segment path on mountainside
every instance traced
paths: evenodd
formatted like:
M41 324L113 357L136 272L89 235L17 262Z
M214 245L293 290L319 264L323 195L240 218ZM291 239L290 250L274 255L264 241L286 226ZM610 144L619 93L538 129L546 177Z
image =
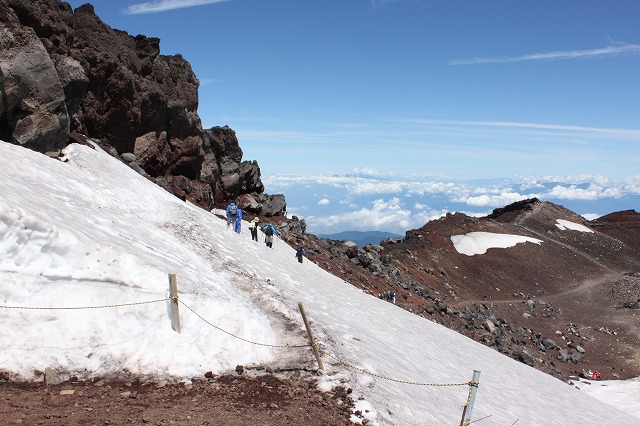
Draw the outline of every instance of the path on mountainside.
M590 278L585 280L573 288L560 292L548 295L544 297L545 301L553 301L557 302L566 299L574 301L578 298L575 296L582 296L586 295L595 289L605 284L614 282L621 277L621 273L610 271L606 275L596 278ZM569 296L573 296L570 299Z
M587 294L591 290L609 282L613 282L620 277L621 273L610 272L598 278L592 278L584 280L575 287L556 293L551 294L547 293L543 297L537 296L530 297L530 300L535 300L547 302L555 302L568 298L565 296L579 296ZM521 304L527 300L526 298L494 299L472 299L460 301L450 305L453 307L463 307L476 304L491 303L498 305L513 304Z

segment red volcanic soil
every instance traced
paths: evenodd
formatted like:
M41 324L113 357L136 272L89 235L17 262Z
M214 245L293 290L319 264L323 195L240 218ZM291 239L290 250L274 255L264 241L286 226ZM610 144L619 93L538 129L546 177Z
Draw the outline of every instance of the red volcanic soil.
M396 303L403 308L462 333L509 356L562 379L589 370L601 372L604 379L640 377L640 222L638 213L631 211L616 213L590 222L561 206L532 199L499 209L486 218L473 218L460 213L449 214L418 229L407 232L404 240L390 241L356 250L340 242L328 242L311 237L294 241L310 248L310 260L374 296L391 289L397 296ZM493 248L480 255L469 256L457 252L450 237L478 231L525 236L541 240L541 244L521 243L507 249ZM592 230L588 232L558 228L558 219L566 220Z
M312 380L295 376L283 377L267 374L252 376L221 376L216 378L195 380L191 384L156 382L145 382L133 379L129 382L101 379L86 381L72 380L59 384L0 382L0 414L3 424L48 425L126 425L137 424L160 425L221 425L232 426L261 425L278 426L282 425L339 426L351 425L350 419L352 402L345 389L337 389L332 393L318 392Z

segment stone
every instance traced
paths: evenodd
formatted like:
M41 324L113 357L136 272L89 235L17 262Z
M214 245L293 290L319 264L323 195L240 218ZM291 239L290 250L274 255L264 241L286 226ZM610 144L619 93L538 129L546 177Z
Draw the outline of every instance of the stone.
M494 323L489 319L485 319L483 322L483 326L485 329L486 330L493 334L495 334L496 330L496 327Z
M534 360L533 356L527 351L523 349L517 353L516 359L521 362L529 366L533 367L535 363Z
M64 380L62 376L49 367L46 367L44 373L45 379L45 383L48 385L55 385L64 382Z
M557 346L555 341L551 339L547 338L546 338L542 340L542 344L546 350L554 348Z
M121 157L125 162L130 163L136 161L136 156L132 153L125 153L121 155Z
M579 362L583 361L584 357L584 354L576 350L571 350L569 353L569 359L570 359L572 363L576 364Z

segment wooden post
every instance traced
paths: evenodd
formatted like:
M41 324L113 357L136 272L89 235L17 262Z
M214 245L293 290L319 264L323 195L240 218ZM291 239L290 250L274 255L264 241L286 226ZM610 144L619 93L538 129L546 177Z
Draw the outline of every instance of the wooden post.
M309 324L306 315L303 305L300 301L298 305L308 334L310 343L319 367L319 371L323 372L324 367L316 344Z
M169 273L169 285L171 304L171 310L170 312L172 329L180 334L180 328L179 307L178 302L177 281L175 273Z
M465 426L469 425L475 400L475 397L479 383L480 371L474 370L473 376L472 380L469 385L469 395L468 400L466 404L463 409L463 413L461 421L459 426Z

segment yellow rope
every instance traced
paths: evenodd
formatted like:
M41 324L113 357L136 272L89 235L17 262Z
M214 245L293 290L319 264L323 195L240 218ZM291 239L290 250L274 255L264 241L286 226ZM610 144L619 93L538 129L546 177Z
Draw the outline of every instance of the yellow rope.
M320 353L328 356L340 364L366 374L394 382L412 385L440 387L470 386L469 395L470 399L471 387L476 386L480 383L471 381L463 383L441 384L409 381L396 379L373 372L339 359L319 348L317 342L313 345L308 344L294 345L277 345L262 343L243 338L219 327L211 323L195 311L176 296L171 297L148 301L128 303L94 306L72 307L42 307L20 306L12 306L0 305L0 308L11 309L40 310L71 310L108 308L139 305L155 303L170 300L176 303L180 303L202 320L209 325L214 328L240 340L253 344L262 346L278 348L300 348L312 346L317 349Z
M324 351L321 350L321 353L326 355L333 359L340 364L372 376L378 377L387 380L399 383L422 386L444 387L448 387L463 386L471 385L472 382L445 384L429 383L408 381L396 379L390 377L375 373L365 369L341 360Z
M276 345L257 342L241 337L223 329L213 324L207 320L195 311L190 307L180 300L178 301L193 313L210 326L231 336L244 341L250 343L257 345L270 347L281 348L296 348L309 347L309 344L297 345Z
M42 307L20 306L12 306L0 305L0 308L11 309L39 310L70 310L91 309L110 308L127 306L148 304L170 300L166 298L154 300L141 302L126 303L107 305L90 306L72 307Z

